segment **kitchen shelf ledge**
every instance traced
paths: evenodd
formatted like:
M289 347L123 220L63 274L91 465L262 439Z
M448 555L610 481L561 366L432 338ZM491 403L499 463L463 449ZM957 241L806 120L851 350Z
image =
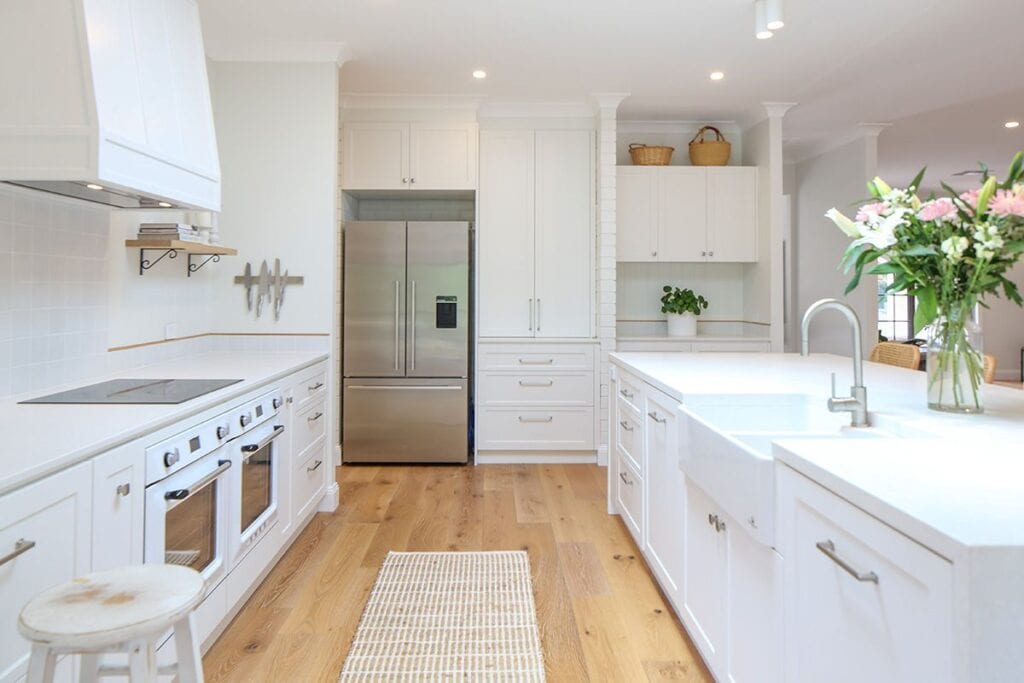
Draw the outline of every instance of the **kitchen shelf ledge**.
M126 248L139 248L139 271L140 275L166 257L174 259L179 251L187 253L187 277L212 261L217 263L223 255L235 255L239 252L235 249L220 245L192 242L170 239L131 239L125 241ZM145 258L145 251L160 251L164 253L152 260ZM193 257L207 257L197 261L193 261Z

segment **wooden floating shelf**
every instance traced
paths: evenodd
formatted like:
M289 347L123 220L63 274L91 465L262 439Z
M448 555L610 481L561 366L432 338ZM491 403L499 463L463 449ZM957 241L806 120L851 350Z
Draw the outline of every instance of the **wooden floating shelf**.
M173 250L196 254L219 255L237 255L237 250L226 246L169 239L131 239L125 241L125 247L159 250Z

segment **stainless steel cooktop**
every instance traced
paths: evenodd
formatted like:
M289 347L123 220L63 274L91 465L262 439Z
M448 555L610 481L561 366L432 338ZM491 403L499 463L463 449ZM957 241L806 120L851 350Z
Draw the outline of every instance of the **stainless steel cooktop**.
M20 402L28 404L179 404L242 381L238 379L117 379L86 386Z

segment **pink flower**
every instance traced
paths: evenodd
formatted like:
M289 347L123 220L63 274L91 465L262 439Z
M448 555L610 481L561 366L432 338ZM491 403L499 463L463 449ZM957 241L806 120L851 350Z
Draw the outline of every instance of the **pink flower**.
M980 189L975 189L963 193L958 197L971 208L976 210L980 193Z
M923 221L938 221L947 219L957 215L957 210L952 200L948 198L942 198L926 203L920 210L916 216Z
M876 203L866 204L859 209L855 219L860 222L866 222L879 217L887 210L887 206L882 202L874 202Z
M1024 217L1024 194L1016 193L1005 190L998 190L990 201L989 206L989 211L995 215L1004 216L1014 215L1015 216Z

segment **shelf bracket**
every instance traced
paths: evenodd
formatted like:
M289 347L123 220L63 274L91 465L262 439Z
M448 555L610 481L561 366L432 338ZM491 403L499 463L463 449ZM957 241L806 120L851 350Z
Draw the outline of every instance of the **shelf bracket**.
M188 254L188 270L187 275L191 278L191 274L199 270L204 266L212 261L215 263L221 261L221 255L217 254L211 255L207 257L198 263L193 263L193 256L198 256L200 255Z
M164 253L152 261L145 258L145 253L148 249L142 248L140 250L140 260L139 275L141 276L145 271L150 269L157 263L167 257L174 259L177 255L177 250L173 249L164 250ZM153 251L151 248L149 251Z

